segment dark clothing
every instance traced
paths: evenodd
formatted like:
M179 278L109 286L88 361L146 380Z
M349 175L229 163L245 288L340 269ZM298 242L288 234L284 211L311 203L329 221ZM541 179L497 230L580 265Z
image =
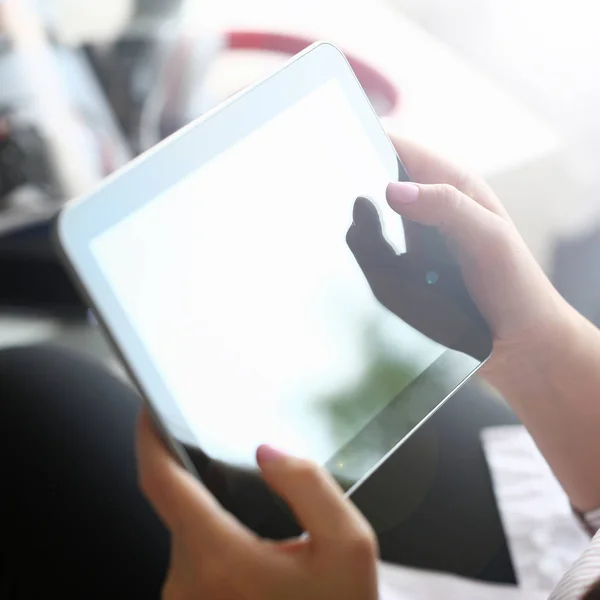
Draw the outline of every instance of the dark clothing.
M31 347L0 351L0 449L2 476L0 486L1 545L0 550L0 599L35 599L158 599L168 563L170 538L137 487L133 432L141 401L132 389L89 360L51 347ZM502 404L467 386L430 419L357 493L354 499L378 531L383 559L408 565L442 570L493 581L515 581L478 436L481 426L515 421Z

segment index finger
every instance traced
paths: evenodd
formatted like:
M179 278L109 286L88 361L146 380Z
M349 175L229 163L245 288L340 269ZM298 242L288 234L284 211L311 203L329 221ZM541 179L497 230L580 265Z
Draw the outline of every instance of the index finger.
M138 476L141 489L153 505L160 517L173 534L185 536L193 543L194 547L203 548L210 552L223 552L223 556L245 552L257 545L255 536L245 528L229 513L224 510L208 490L190 473L178 464L158 435L148 413L143 411L138 422L137 441Z
M315 545L342 547L354 541L364 541L367 546L376 545L373 532L365 518L351 502L345 498L342 490L329 474L313 462L293 457L276 450L271 447L263 445L257 450L257 458L265 479L270 487L287 502L303 528L309 533L312 541Z
M470 173L446 158L442 157L413 141L395 136L389 136L394 146L411 179L416 183L431 184L449 184L468 196L485 208L504 218L509 218L505 208L485 181L481 178Z

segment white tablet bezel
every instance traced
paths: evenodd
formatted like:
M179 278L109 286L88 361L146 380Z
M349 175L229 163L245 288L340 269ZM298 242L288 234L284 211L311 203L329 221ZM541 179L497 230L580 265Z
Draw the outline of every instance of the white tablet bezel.
M168 405L172 412L174 402L164 381L105 278L91 249L93 240L241 139L314 90L332 80L337 80L359 118L391 181L407 177L391 143L343 53L330 43L321 42L313 45L295 57L282 69L246 89L167 139L111 176L93 193L66 205L56 219L55 234L60 251L71 274L107 332L137 386L150 405L155 418ZM424 414L410 431L389 434L396 440L382 459L347 491L353 492L374 469L429 417L468 377L481 364L472 358L449 350L402 393L407 396L415 393L429 399L424 404ZM167 441L189 469L194 470L184 450L171 439ZM455 375L447 387L441 387L435 373L447 374L451 370ZM372 423L357 435L357 443L367 439L376 423ZM393 423L393 415L400 405L392 403L388 409L387 423ZM338 459L337 455L331 459L333 465Z

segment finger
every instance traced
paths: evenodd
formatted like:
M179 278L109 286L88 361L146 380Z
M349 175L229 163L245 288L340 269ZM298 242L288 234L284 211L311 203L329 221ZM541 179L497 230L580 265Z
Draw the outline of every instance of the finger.
M367 228L376 231L380 234L382 234L382 229L380 217L377 208L371 200L365 197L360 196L355 201L353 209L353 224L360 229Z
M346 235L346 241L360 267L364 271L375 266L383 266L394 262L397 256L394 250L387 241L383 233L380 217L376 207L371 201L363 197L359 197L355 202L353 210L353 222Z
M333 547L352 545L363 545L365 550L371 549L376 555L376 544L375 537L367 521L353 504L345 498L341 489L329 474L312 462L290 456L263 444L257 451L257 459L266 481L271 488L286 501L298 519L302 527L310 534L311 544L322 547L326 545Z
M248 549L255 541L255 537L221 507L216 500L197 479L177 462L159 437L147 412L143 411L139 419L137 437L137 451L140 487L153 505L161 518L173 534L184 536L193 541L194 548L227 554Z
M401 182L389 184L387 191L387 200L392 209L409 220L428 226L434 226L448 239L457 243L461 249L474 256L489 245L490 237L501 227L507 227L506 222L497 215L487 210L471 198L450 185L444 184L429 185Z
M504 218L509 219L508 213L498 198L483 179L469 174L467 170L458 166L447 159L438 155L410 140L392 136L392 141L398 153L412 180L419 183L428 184L448 184L458 189L484 207Z
M187 550L176 537L172 537L171 544L169 566L164 582L162 591L161 600L192 600L193 588L189 583L188 567L189 559L187 554Z

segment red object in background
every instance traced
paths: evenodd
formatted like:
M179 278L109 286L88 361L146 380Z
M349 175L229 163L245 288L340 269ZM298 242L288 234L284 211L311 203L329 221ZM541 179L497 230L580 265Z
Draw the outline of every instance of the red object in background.
M306 37L290 34L239 30L226 33L226 48L233 50L261 50L277 52L293 55L303 50L315 41ZM351 55L345 54L356 75L380 117L387 116L397 109L399 104L399 93L396 87L381 73L365 62Z
M190 94L190 85L196 75L186 70L186 65L193 65L195 44L199 41L193 36L182 36L174 44L162 73L163 80L159 81L158 89L167 90L167 96L163 101L164 105L161 110L154 110L153 119L143 118L149 114L144 108L140 119L138 151L143 151L197 117L205 108L199 111L196 106L191 112L186 105ZM218 52L241 51L260 51L294 55L308 47L315 41L311 38L293 34L245 30L232 30L218 35L219 45L215 46L214 55L207 54L202 60L208 63L217 58ZM400 103L398 90L390 80L368 63L351 55L345 54L349 62L378 116L385 117L397 110ZM209 108L215 104L208 103Z

